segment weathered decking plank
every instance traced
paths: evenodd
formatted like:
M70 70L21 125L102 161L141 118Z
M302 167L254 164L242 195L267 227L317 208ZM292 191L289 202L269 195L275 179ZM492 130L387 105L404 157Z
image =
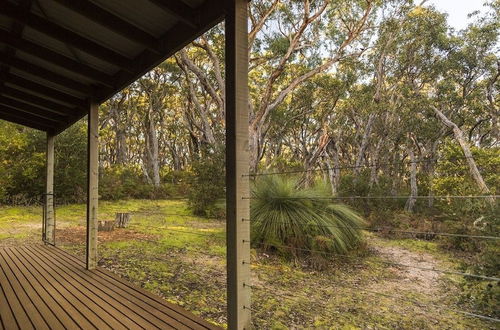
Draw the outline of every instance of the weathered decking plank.
M13 262L11 263L7 262L1 250L0 253L0 263L3 263L8 267L0 266L3 270L10 269L9 277L15 275L21 287L19 290L24 290L26 294L37 308L39 312L43 317L50 329L62 329L77 326L57 304L59 308L56 313L51 310L48 303L51 299L50 295L48 295L46 291L42 289L38 282L34 280L28 280L25 276ZM57 312L61 319L60 321L56 315ZM23 286L26 282L30 284Z
M24 310L23 305L27 305L27 301L21 302L17 296L13 288L10 284L2 268L0 271L0 285L2 288L6 298L9 302L9 306L16 320L17 325L22 326L26 329L34 329L33 325L30 320L25 309Z
M220 329L220 328L185 310L179 306L166 302L159 297L124 280L116 275L105 269L99 267L90 273L97 280L106 285L119 289L126 299L130 299L150 313L154 313L154 315L162 319L169 319L173 318L190 327L195 328ZM80 268L84 266L84 262L73 256L59 249L50 247L51 251L61 257L73 262Z
M57 259L41 252L40 257L57 272L57 271L61 271L62 276L71 276L74 272L80 276L74 278L95 297L100 297L104 310L108 310L115 318L117 317L128 328L140 327L145 329L159 327L165 324L155 324L151 322L146 318L140 316L134 309L135 305L125 299L119 297L112 291L103 286L97 285L99 282L94 280L86 274L91 273L79 267L73 267L63 264ZM29 250L31 248L24 248Z
M12 256L9 255L6 250L0 249L0 255L2 255L8 264L12 266L18 273L23 275L23 283L26 288L30 286L35 290L37 294L45 303L49 307L49 311L46 311L47 315L53 314L55 316L60 320L66 329L78 328L78 324L85 326L92 326L84 317L79 314L77 310L70 305L66 305L64 297L62 296L56 291L43 279L37 278L31 274L21 262ZM73 313L74 317L70 317L69 313Z
M95 328L100 329L220 329L178 306L166 302L154 295L125 281L112 273L101 268L90 271L86 270L83 262L61 250L51 246L38 245L12 248L0 248L0 329L74 329L78 328L89 329Z
M159 327L163 326L167 323L178 329L189 329L196 328L197 324L187 318L166 315L161 311L165 308L156 309L146 304L140 299L118 285L108 282L105 277L101 276L94 271L90 272L85 271L88 278L99 286L99 288L105 291L111 296L115 298L117 302L127 305L127 307L133 308L143 318ZM75 271L81 272L83 265L64 252L57 250L55 254L61 262L65 262L68 267ZM189 327L180 322L179 319L183 320L188 323L191 327ZM138 310L137 307L141 307Z
M83 304L85 304L95 315L99 319L104 321L111 329L132 328L138 326L108 304L99 296L87 291L78 281L78 276L62 276L57 267L52 267L44 261L40 260L39 256L31 253L25 248L20 248L19 251L21 253L32 261L32 265L38 269L41 273L45 272L51 275L54 280L55 280Z
M6 248L7 252L18 258L24 265L27 270L36 278L43 279L44 285L52 287L53 291L58 292L58 300L64 309L73 307L71 315L79 314L86 320L90 328L105 329L113 329L108 323L116 325L109 316L105 321L96 313L99 306L87 300L82 301L82 296L76 290L74 291L68 286L62 284L54 278L52 274L42 269L29 258L24 255L18 248Z
M4 285L5 281L9 281L10 285L27 314L33 325L36 324L38 329L50 329L47 323L32 300L28 295L28 288L23 288L17 277L15 273L13 273L8 264L4 263L4 260L0 259L0 263L2 266L0 272L0 285Z
M8 329L18 329L17 323L11 308L10 305L9 301L7 299L6 288L4 288L1 284L0 286L0 323Z

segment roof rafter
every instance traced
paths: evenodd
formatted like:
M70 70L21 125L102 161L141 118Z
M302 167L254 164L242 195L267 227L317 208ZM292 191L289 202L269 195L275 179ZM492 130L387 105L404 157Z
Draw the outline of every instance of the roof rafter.
M200 19L199 18L199 11L196 11L187 5L180 1L162 0L148 0L179 20L184 24L192 28L197 28L199 24Z
M92 87L77 81L71 79L64 76L41 67L21 59L13 57L8 57L6 53L0 52L0 62L11 66L20 70L54 83L68 88L81 93L89 95L93 93L94 89Z
M124 70L128 70L132 62L129 58L117 52L99 44L59 25L32 13L24 13L21 8L13 4L6 0L0 0L0 6L2 6L1 14L15 20L40 32L50 37L72 46L78 49L110 64L115 65Z
M33 115L32 114L27 112L23 112L21 117L23 117L33 122L37 122L43 125L48 127L52 127L56 121L52 120L50 120ZM16 109L8 106L2 105L0 105L0 113L16 115L16 113L19 118L19 111Z
M83 99L73 96L61 91L38 83L11 73L4 73L2 76L4 82L9 83L28 90L48 97L56 101L79 107L85 107L87 102Z
M6 31L0 29L0 42L17 49L32 56L34 56L60 67L93 80L101 84L110 87L114 86L110 83L112 76L105 73L85 64L76 61L70 58L27 40L16 38Z
M24 116L21 116L10 113L11 112L0 111L0 119L24 126L26 126L37 130L44 131L48 131L46 132L52 131L52 130L51 126L47 126L40 123L38 119L35 121L28 119L24 118Z
M64 116L57 114L48 112L44 109L30 104L13 99L1 95L0 100L0 104L7 106L32 115L52 121L56 122L63 122L68 119L69 116Z
M60 104L37 96L30 94L24 92L7 86L0 86L0 95L2 95L32 104L37 105L57 114L68 116L76 115L78 109L65 106Z
M117 33L126 38L142 45L152 51L158 52L157 45L157 41L153 36L119 17L114 15L97 5L87 0L73 1L75 0L55 0L56 2L73 11Z

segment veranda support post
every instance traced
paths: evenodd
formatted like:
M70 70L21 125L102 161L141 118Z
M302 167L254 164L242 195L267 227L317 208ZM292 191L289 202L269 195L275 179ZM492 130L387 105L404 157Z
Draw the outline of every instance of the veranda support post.
M45 221L43 231L43 242L50 244L55 244L55 224L54 201L54 153L55 137L52 133L47 133L46 166L46 183L45 192L43 200L44 206L44 219Z
M249 179L247 175L249 168L248 145L248 65L247 0L226 0L226 9L225 31L226 37L225 59L226 77L226 174L227 228L227 297L228 325L229 329L249 329L251 324L250 301L250 233L249 214L249 200L243 198L249 195Z
M88 118L88 142L87 175L87 196L86 251L86 269L94 269L97 264L97 240L98 218L98 152L98 104L91 102L89 107Z

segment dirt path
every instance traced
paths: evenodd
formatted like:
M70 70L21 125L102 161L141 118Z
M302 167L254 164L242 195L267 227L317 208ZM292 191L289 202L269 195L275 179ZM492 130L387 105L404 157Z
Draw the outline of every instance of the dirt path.
M406 267L388 264L388 268L396 275L393 279L379 282L373 284L372 289L379 288L387 292L393 290L396 292L402 290L432 296L437 294L442 288L440 285L441 273L428 269L438 269L442 268L439 261L429 253L412 251L402 247L389 245L377 238L372 238L372 247L386 262L411 266L413 267Z

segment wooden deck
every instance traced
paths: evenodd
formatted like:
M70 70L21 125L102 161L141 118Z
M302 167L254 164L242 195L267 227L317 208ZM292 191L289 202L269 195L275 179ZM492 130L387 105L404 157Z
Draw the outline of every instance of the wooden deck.
M84 263L58 248L41 245L33 245L11 248L0 248L0 329L163 329L219 329L219 328L175 305L166 302L160 298L129 283L104 269L100 268L90 271L84 270Z

